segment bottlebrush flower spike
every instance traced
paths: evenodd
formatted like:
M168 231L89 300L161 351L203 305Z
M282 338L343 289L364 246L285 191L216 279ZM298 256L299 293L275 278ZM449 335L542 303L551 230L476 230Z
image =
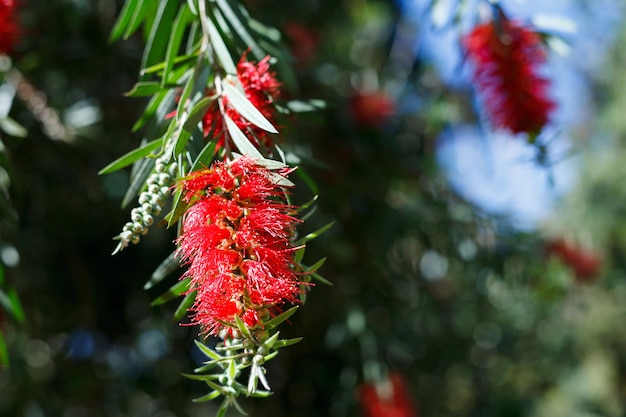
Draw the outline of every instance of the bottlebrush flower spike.
M183 218L183 231L178 240L178 254L189 266L184 276L190 278L190 291L197 291L195 303L191 309L193 322L200 325L203 333L217 335L229 324L234 326L235 316L239 316L249 328L254 328L269 312L278 312L284 302L297 302L301 283L294 264L294 247L291 240L294 229L299 220L293 217L294 208L284 202L284 189L275 182L292 171L288 168L273 171L258 164L256 160L246 155L232 161L216 162L209 168L191 174L181 184L185 200L191 205Z
M533 139L549 121L556 104L548 98L549 81L538 73L539 66L545 62L546 56L539 37L536 33L514 20L508 20L502 13L497 20L480 24L464 37L463 44L469 56L474 63L474 80L483 98L484 103L495 127L505 129L515 134L527 132Z
M276 79L275 73L270 70L269 55L257 63L247 62L245 53L237 65L237 77L247 98L260 112L265 118L271 121L276 118L276 111L273 104L280 94L280 84ZM229 105L227 97L222 97L221 100L227 116L234 121L241 131L245 133L252 142L258 146L262 145L267 147L271 146L272 142L268 132L257 127L244 118L233 108ZM202 121L205 137L213 130L212 136L218 140L218 147L222 147L224 143L225 123L217 100L208 110Z
M409 393L403 376L393 372L387 379L377 384L365 384L359 387L357 392L358 398L362 408L364 417L417 417L418 413Z
M382 91L374 92L357 92L351 99L351 111L353 120L358 126L379 127L389 120L396 111L396 105L390 96Z
M21 29L18 23L16 11L16 2L13 0L0 0L0 54L10 54L13 50L15 44L21 34Z

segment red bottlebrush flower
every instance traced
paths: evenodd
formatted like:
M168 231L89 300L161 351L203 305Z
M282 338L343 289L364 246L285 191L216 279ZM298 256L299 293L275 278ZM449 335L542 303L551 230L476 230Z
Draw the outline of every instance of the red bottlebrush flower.
M199 324L205 334L218 334L224 327L224 323L234 324L236 314L251 328L259 323L259 310L264 309L277 310L285 302L297 302L301 284L293 259L295 249L290 240L296 224L299 220L293 217L293 207L284 202L284 191L275 181L291 171L287 168L275 172L260 165L252 158L244 156L232 161L215 163L209 168L193 173L181 183L185 199L190 205L183 220L183 232L177 241L179 255L189 266L183 278L190 278L190 291L197 290L195 303L191 310L194 323Z
M19 38L22 32L18 22L16 11L16 2L13 0L0 0L0 54L10 54L13 50L15 44Z
M362 126L376 127L383 124L395 113L396 107L394 102L388 95L380 91L370 93L358 92L351 98L351 111L353 119L357 125Z
M547 247L548 255L554 255L566 265L572 269L575 275L576 281L583 283L593 281L598 275L601 265L601 260L597 254L591 251L580 248L561 239L548 242Z
M392 373L387 380L377 384L365 384L359 387L357 393L359 401L363 410L364 417L417 417L418 413L409 393L404 378L400 374Z
M310 63L316 55L319 43L319 36L317 32L298 23L290 22L285 25L284 31L287 37L290 41L291 46L290 50L297 63L298 64L304 66Z
M474 64L474 80L481 94L488 113L495 127L504 129L516 134L524 132L536 136L548 122L556 104L547 97L549 81L538 73L538 67L545 62L546 58L539 36L534 32L516 21L508 20L502 15L499 20L485 23L477 26L463 38L463 44Z
M256 63L246 61L246 54L244 54L237 65L237 76L247 98L269 121L275 120L276 112L273 103L279 96L281 84L277 81L275 73L270 71L269 56ZM233 108L229 105L227 97L222 97L221 101L227 115L248 137L255 145L271 146L272 142L269 133L257 127L244 118ZM222 147L224 143L225 122L220 111L219 104L215 101L205 115L202 121L205 137L212 131L212 136L218 140L218 147ZM214 94L212 91L209 95Z

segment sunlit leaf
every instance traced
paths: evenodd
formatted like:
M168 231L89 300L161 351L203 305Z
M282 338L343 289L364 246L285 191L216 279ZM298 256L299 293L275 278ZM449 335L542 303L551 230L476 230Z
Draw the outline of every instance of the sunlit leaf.
M168 290L160 296L156 298L156 299L152 301L151 306L158 306L178 297L182 294L188 290L190 282L190 278L186 278L181 280L175 284Z
M295 242L296 246L298 246L316 238L328 230L333 226L334 222L331 222L314 232L308 234Z
M230 79L224 79L222 82L222 86L225 94L229 100L229 104L243 117L259 128L271 133L279 133L271 123L248 99L233 83Z
M233 121L225 114L224 118L226 125L228 131L233 142L237 148L242 154L246 154L252 157L259 159L263 159L262 155Z
M108 174L114 172L131 164L142 158L146 157L154 150L158 149L163 143L163 139L159 138L148 143L126 154L112 162L108 165L99 171L99 175Z
M161 82L161 86L164 87L169 82L170 74L175 63L175 59L178 54L182 40L188 25L192 19L193 15L186 2L181 5L181 6L173 24L173 28L169 37L165 58L165 65L163 71Z
M176 255L176 252L172 252L157 268L153 273L150 279L146 283L143 288L147 290L151 288L180 267L180 262Z

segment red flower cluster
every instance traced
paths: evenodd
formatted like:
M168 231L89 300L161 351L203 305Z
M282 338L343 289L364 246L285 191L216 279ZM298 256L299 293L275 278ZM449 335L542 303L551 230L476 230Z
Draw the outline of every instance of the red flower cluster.
M279 95L280 84L275 77L275 73L270 71L269 56L260 61L256 64L246 61L246 55L244 54L237 65L237 76L247 98L270 122L276 117L276 111L273 104ZM272 144L269 133L257 127L244 118L233 108L229 106L227 97L221 97L222 103L228 116L248 137L254 144L268 146ZM219 104L215 101L205 115L202 121L205 137L213 130L212 136L218 139L218 147L222 147L224 143L225 122L220 112Z
M386 94L380 91L371 93L357 92L351 99L351 110L353 119L356 124L360 126L370 126L374 127L379 126L386 122L394 113L396 109L395 102Z
M384 383L374 384L365 384L359 387L357 394L364 413L364 417L417 417L418 413L408 391L405 380L400 374L392 373Z
M16 11L16 2L13 0L0 0L0 54L7 54L11 53L16 42L21 34L21 30L18 21Z
M578 282L589 282L596 278L599 272L601 265L601 261L597 254L579 247L571 244L561 239L548 242L547 249L548 255L554 255L566 265L572 269Z
M275 172L260 165L252 158L244 156L233 161L215 162L210 168L195 172L181 183L185 199L191 206L186 213L183 222L183 231L177 242L179 246L178 253L190 266L184 276L191 279L190 291L198 291L192 310L194 323L201 325L203 333L217 335L226 323L233 324L236 314L251 328L265 318L268 310L276 310L283 302L297 302L297 296L300 292L300 282L294 268L293 256L295 249L290 240L297 220L293 215L293 207L283 202L284 190L275 182L291 172L286 168Z
M463 38L463 43L475 65L474 79L483 96L486 108L496 127L505 129L515 134L522 133L537 135L548 122L555 105L547 96L549 81L538 73L538 66L545 62L546 57L538 35L518 22L509 20L502 16L499 20L485 23L477 26Z

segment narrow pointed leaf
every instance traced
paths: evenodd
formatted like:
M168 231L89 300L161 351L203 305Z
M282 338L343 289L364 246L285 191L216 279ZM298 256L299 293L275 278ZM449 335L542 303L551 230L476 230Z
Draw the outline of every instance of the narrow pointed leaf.
M149 142L134 150L129 152L121 157L112 162L108 165L99 171L99 175L108 174L114 172L131 164L142 158L146 157L154 150L158 149L163 143L163 139L161 138Z
M144 158L140 163L140 165L136 172L132 177L130 186L127 190L122 202L122 207L126 207L130 202L134 200L139 192L143 187L149 175L152 171L154 167L155 163L154 158Z
M143 288L147 290L151 288L155 285L160 282L171 273L178 269L180 267L180 263L176 255L176 252L172 252L157 268L153 273L150 279L146 283Z
M125 96L130 97L135 97L150 96L162 91L162 85L156 82L143 82L139 82L135 84L131 90L125 93Z
M278 339L280 332L278 331L275 333L263 343L263 346L267 348L268 350L272 348Z
M252 37L242 20L243 16L240 16L230 5L227 0L217 0L217 4L229 25L233 28L234 32L239 36L243 43L245 45L250 48L255 57L260 60L264 57L263 51L257 43L253 36Z
M195 300L196 292L197 291L193 291L186 294L175 311L173 317L173 321L180 321L187 312L192 306Z
M225 115L224 117L226 124L227 129L232 140L235 145L240 152L249 156L259 159L263 159L262 155L233 121L229 117Z
M221 392L217 390L215 390L210 393L204 396L198 398L192 399L192 402L197 403L210 401L220 396Z
M152 301L151 306L158 306L163 304L179 296L188 290L190 281L188 277L178 282L174 285L167 291Z
M297 311L298 307L299 306L295 306L282 313L265 323L265 330L269 330L277 326L286 320Z
M214 100L214 97L204 97L195 104L189 114L188 118L183 127L183 128L189 132L193 132L197 129L199 124L203 119Z
M230 404L229 401L230 398L226 398L220 406L216 414L216 417L225 417L227 410L228 412L229 404Z
M299 338L285 339L276 341L276 342L273 347L276 349L293 345L299 342L304 338L301 337L297 337Z
M128 27L131 20L136 9L139 7L142 0L126 0L112 29L109 37L109 41L112 42L119 39L122 35L127 27Z
M194 340L195 345L199 348L199 350L203 353L208 357L214 359L212 360L218 361L222 360L222 357L211 349L199 341L198 340Z
M252 337L249 330L247 326L243 321L238 315L234 316L237 327L244 337L244 338L248 339L252 339Z
M316 238L328 230L333 226L334 222L334 221L330 223L329 223L323 227L314 232L308 234L302 238L295 242L296 246L299 246L307 242Z
M163 1L159 2L157 14L149 36L146 45L144 54L142 58L141 68L145 68L164 60L168 41L173 22L180 3L177 1ZM145 80L146 75L143 75L141 80Z
M170 74L174 65L175 59L178 54L186 29L193 16L187 3L183 3L179 9L178 13L174 21L166 51L165 60L165 64L162 75L161 82L161 86L164 87L169 82Z
M327 257L325 257L321 259L313 265L309 267L305 267L305 271L309 272L313 272L316 271L323 266L323 265L327 259Z
M206 16L201 16L201 19L205 19L206 25L209 31L210 41L211 45L220 64L227 74L237 75L236 67L226 45L212 20Z
M0 332L0 368L10 364L8 352L4 339L2 332Z
M229 79L224 79L222 82L223 89L225 94L228 98L229 102L240 115L256 126L268 132L276 134L278 132L274 126L265 117L248 99L243 92L241 92Z
M318 273L316 272L314 272L311 274L313 278L322 283L328 285L333 286L334 284L330 281L326 279Z

